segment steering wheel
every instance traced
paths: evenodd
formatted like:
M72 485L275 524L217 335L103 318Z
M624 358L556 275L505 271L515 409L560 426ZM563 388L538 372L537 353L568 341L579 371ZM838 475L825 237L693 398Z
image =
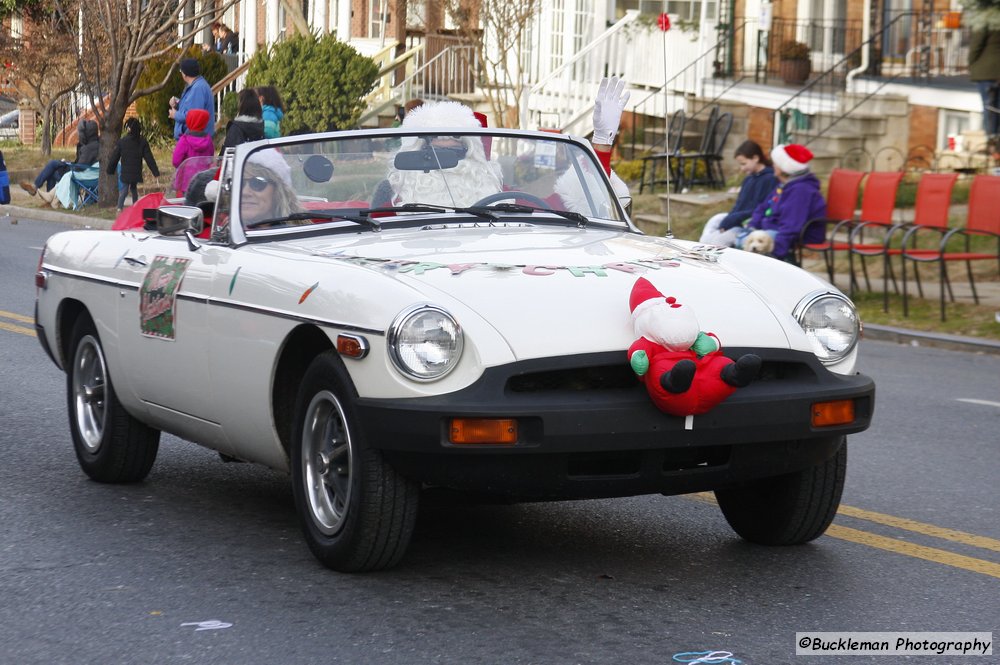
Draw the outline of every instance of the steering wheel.
M479 207L505 200L523 200L535 205L537 207L546 210L552 210L551 206L544 200L537 196L526 192L514 190L503 191L488 195L475 202L472 207Z

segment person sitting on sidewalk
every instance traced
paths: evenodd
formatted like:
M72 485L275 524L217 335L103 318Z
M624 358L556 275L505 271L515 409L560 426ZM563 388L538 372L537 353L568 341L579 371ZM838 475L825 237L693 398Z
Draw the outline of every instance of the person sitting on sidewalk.
M770 154L779 184L755 209L746 227L746 231L764 230L774 237L774 246L771 256L795 264L795 248L806 221L827 216L826 202L821 192L820 182L810 169L809 163L814 155L807 147L797 144L777 145ZM823 225L812 225L803 241L809 243L822 242L826 236ZM737 245L742 248L742 237Z
M746 140L736 149L734 157L745 177L740 187L738 196L730 212L716 214L708 220L699 239L699 243L735 247L744 229L742 225L750 219L755 208L779 185L770 161L765 155L760 145L751 140Z
M31 195L37 195L47 203L51 204L53 199L55 186L65 173L71 170L83 170L98 162L99 154L99 139L97 122L93 120L83 119L78 123L78 140L75 160L71 162L64 160L51 160L45 164L35 179L33 183L25 180L19 183L20 187Z

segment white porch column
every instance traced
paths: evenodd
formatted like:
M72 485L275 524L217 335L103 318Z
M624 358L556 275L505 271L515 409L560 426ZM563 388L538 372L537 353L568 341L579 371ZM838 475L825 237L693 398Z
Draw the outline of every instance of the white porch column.
M257 10L258 0L242 0L240 13L242 22L241 34L244 41L244 49L247 59L251 58L256 52L258 43L261 41L257 29L258 17Z
M337 0L337 36L340 41L349 42L351 37L351 4L350 0Z
M329 2L333 0L320 0L317 2L312 3L312 16L308 18L311 29L319 28L321 34L325 34L329 32L330 27L328 23Z
M277 42L280 34L280 28L278 19L279 15L279 8L280 4L278 0L265 0L265 20L266 24L265 31L265 45L268 46Z

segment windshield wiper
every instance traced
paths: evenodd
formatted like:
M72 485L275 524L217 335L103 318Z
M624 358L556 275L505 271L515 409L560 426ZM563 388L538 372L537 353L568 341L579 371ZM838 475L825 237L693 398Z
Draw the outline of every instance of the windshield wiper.
M388 206L373 208L362 210L360 214L365 215L369 215L373 213L413 212L432 213L442 213L454 208L444 206L440 206L418 203L408 203L396 206Z
M531 214L536 213L550 213L578 223L582 228L591 220L584 215L576 212L545 208L509 203L499 203L488 206L458 209L459 213L463 211L477 213L492 213L494 212Z
M362 211L359 215L315 210L292 213L288 215L251 222L245 225L248 230L274 224L279 224L294 221L318 219L331 220L341 220L350 221L367 227L376 233L381 230L381 224L365 215L368 211Z

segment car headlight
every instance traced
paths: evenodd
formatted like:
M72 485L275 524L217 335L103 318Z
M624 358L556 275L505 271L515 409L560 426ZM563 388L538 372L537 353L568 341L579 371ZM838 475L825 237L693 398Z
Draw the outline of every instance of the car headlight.
M812 293L801 301L792 313L805 333L816 356L825 364L832 364L838 362L850 354L856 345L860 335L860 321L853 303L843 295L827 292Z
M430 381L443 377L457 365L463 350L463 334L460 326L448 312L436 307L425 305L404 311L398 315L389 328L387 340L391 359L396 368L406 376L421 381Z

